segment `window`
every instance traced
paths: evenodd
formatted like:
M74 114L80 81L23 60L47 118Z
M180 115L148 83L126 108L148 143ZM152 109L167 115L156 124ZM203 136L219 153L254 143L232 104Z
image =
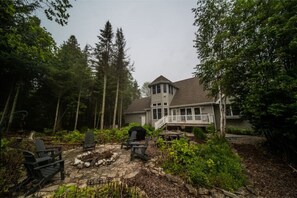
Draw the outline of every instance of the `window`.
M201 108L194 108L195 118L195 120L201 120L201 116L200 113L201 115L200 109Z
M167 103L164 103L164 106L167 106Z
M173 94L173 87L169 85L169 93L172 94Z
M158 119L161 119L162 117L162 109L160 107L158 110Z
M161 106L161 103L158 103L158 106Z
M233 105L226 105L226 116L239 116L240 115L240 111L238 107L239 106Z
M153 92L153 94L156 94L156 86L154 85L152 86Z
M168 114L168 109L166 108L164 108L164 116L167 116Z
M160 85L156 85L157 87L157 93L161 93L161 86Z
M153 106L156 106L156 104L153 104Z
M153 119L157 119L157 110L155 109L153 109Z
M191 108L187 108L187 120L192 120L192 109Z
M166 93L167 93L167 84L164 84L163 87L163 92Z
M184 121L185 121L185 109L180 109L181 120Z
M173 120L176 120L176 109L174 109L172 110Z

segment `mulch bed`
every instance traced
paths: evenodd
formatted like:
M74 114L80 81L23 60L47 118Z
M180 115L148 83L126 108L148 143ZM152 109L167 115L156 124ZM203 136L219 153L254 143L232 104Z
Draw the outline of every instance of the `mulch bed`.
M263 147L258 147L254 145L244 144L233 144L233 147L237 150L238 154L242 157L244 163L247 169L248 174L252 181L253 181L256 188L259 192L261 196L265 197L274 198L284 197L289 198L297 198L297 172L294 172L292 168L290 168L288 163L283 162L279 157L265 150L268 149Z

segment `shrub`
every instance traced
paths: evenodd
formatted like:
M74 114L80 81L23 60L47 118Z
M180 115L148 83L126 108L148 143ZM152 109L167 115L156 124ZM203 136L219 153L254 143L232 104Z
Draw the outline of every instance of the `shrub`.
M79 132L80 131L75 130L77 131L73 131L65 134L66 133L61 133L63 134L62 137L63 141L65 141L69 143L80 143L82 142L84 138L84 134Z
M110 182L105 184L96 186L97 187L91 187L77 188L79 187L73 185L67 186L63 185L58 188L51 197L55 198L57 197L61 198L76 197L112 197L116 198L125 197L142 197L142 193L141 192L138 188L134 187L129 187L125 184L117 182Z
M206 128L206 132L208 133L212 133L212 134L216 132L215 127L215 125L213 124L209 124Z
M1 148L0 153L1 157L0 166L0 197L7 197L8 193L9 187L14 185L17 184L18 180L24 176L25 174L22 163L23 159L22 152L19 151L22 150L26 150L33 151L34 149L33 143L25 139L20 142L19 139L13 138L10 139L1 139Z
M252 130L240 128L232 127L231 126L226 128L226 133L234 134L243 135L256 135L254 131Z
M194 127L192 132L193 132L194 135L196 139L203 140L207 139L206 138L206 135L202 128L200 128Z
M186 140L182 139L173 141L171 146L167 150L168 154L163 165L165 171L182 176L183 177L194 185L210 185L224 188L231 191L237 189L245 184L246 180L239 156L233 153L228 143L223 139L213 137L205 144L200 144L196 145L192 144L188 144Z

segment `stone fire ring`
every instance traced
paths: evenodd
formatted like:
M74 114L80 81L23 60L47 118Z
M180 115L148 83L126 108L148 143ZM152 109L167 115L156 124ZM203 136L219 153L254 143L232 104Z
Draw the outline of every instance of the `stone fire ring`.
M73 165L80 169L85 167L87 168L91 166L104 166L109 165L115 161L119 158L119 154L110 150L108 150L106 151L101 152L97 151L90 151L77 155L77 156L74 160L74 161Z

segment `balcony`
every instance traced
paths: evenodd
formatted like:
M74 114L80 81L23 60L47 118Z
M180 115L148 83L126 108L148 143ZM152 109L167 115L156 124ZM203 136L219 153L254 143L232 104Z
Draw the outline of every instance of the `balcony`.
M205 126L209 124L214 123L213 115L207 114L203 114L199 115L181 115L165 116L155 122L155 129L158 129L166 125L172 125L179 126L177 125L183 126L181 125L188 126Z

